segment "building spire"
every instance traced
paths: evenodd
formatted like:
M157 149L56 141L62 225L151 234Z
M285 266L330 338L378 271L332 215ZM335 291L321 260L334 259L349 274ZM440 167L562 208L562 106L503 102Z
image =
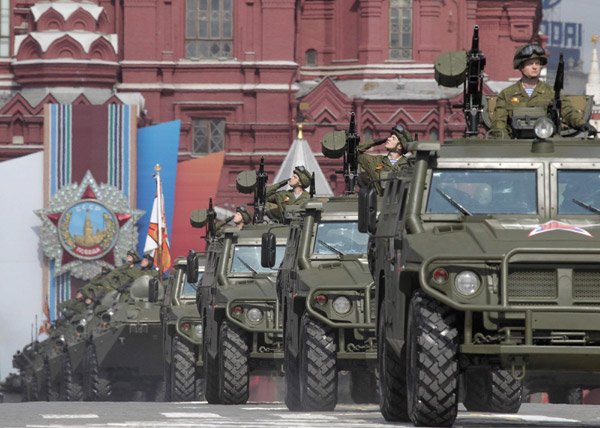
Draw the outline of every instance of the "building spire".
M588 80L586 86L586 94L594 96L595 104L600 104L600 70L598 61L597 46L598 36L593 36L591 39L593 44L592 57L590 71L588 75Z

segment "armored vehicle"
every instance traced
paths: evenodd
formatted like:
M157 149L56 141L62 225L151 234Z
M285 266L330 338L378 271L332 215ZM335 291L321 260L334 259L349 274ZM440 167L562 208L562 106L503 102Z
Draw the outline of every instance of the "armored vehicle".
M40 344L36 340L15 353L12 360L13 368L17 369L22 380L22 387L21 391L22 395L22 401L38 401L38 384L34 375L34 366L40 363L41 359L39 355Z
M166 284L165 296L161 309L161 319L163 324L164 374L166 401L194 401L202 398L202 338L203 330L200 316L196 307L196 295L199 282L202 278L206 259L204 255L197 255L196 276L187 277L187 260L182 257L175 259Z
M283 225L246 225L240 230L236 227L228 227L223 230L223 237L209 245L206 268L197 297L198 307L204 328L203 339L205 395L209 403L238 404L247 402L249 395L249 375L281 373L283 354L282 329L275 285L277 270L261 267L261 235L271 227L275 238L274 263L278 266L283 255L287 229Z
M455 421L459 394L459 378L462 374L464 405L470 411L517 412L520 407L523 375L538 370L593 373L600 363L600 331L598 315L600 270L597 265L600 237L597 233L600 194L594 190L600 185L599 144L582 138L562 138L543 117L532 127L536 137L519 139L479 139L476 132L466 138L444 142L418 142L410 145L415 157L414 167L397 172L386 183L380 215L375 219L373 189L361 191L359 217L361 230L368 230L374 240L373 277L377 285L380 409L387 420L411 420L415 425L450 426ZM477 130L481 109L476 91L483 67L470 62L482 59L474 40L470 53L464 105L469 129ZM436 63L436 73L443 73Z
M133 281L127 298L112 296L117 302L112 304L88 330L88 340L83 361L83 385L85 398L94 401L100 401L108 399L131 399L133 391L142 391L150 393L149 399L162 399L164 361L162 324L160 318L161 302L164 296L164 288L158 280L148 275L142 275Z
M351 375L351 397L360 404L377 398L374 370L376 363L375 316L371 303L374 292L374 283L369 273L366 255L368 236L357 229L357 198L352 196L324 200L314 199L303 203L296 219L292 221L284 257L277 278L277 287L284 320L286 396L285 402L290 410L332 410L337 402L338 370L349 370ZM268 236L264 247L269 251Z

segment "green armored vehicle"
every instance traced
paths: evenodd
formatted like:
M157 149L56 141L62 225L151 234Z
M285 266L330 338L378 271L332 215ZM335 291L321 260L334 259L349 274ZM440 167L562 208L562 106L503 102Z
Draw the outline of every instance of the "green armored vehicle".
M19 375L22 381L22 386L21 393L23 402L34 401L38 401L38 383L34 375L34 365L38 364L42 361L39 355L40 343L36 341L25 346L22 350L18 350L13 356L13 360L12 361L13 367L19 371Z
M148 273L133 280L127 297L119 296L120 291L112 291L104 298L111 298L115 302L95 320L94 325L88 327L88 339L82 366L84 396L86 400L97 401L121 399L130 399L135 391L142 391L148 394L147 399L162 399L164 361L162 324L160 318L161 302L164 296L164 289L161 283Z
M552 136L543 117L532 127L537 137L526 139L480 139L475 137L446 141L443 146L436 142L413 142L414 166L395 173L386 184L380 214L376 220L374 190L360 192L359 224L371 234L376 248L372 271L377 285L380 407L386 420L410 421L419 426L451 426L456 417L461 375L463 403L468 410L509 413L519 411L523 377L532 371L553 371L565 373L596 373L600 359L599 271L600 237L597 233L600 195L596 190L600 185L600 144L583 138ZM477 97L465 93L465 111L478 129L480 105L468 103Z
M203 329L200 316L196 307L196 295L199 282L202 278L206 258L203 254L196 257L197 262L195 266L196 274L188 277L187 268L188 264L186 259L182 257L175 259L166 284L165 296L161 309L161 318L163 325L163 333L164 359L165 365L164 372L166 401L194 401L202 398L202 339Z

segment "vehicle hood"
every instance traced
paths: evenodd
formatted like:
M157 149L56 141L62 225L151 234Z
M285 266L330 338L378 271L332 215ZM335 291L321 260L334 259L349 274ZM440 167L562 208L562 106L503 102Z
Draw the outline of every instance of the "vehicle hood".
M356 259L354 260L335 261L323 262L317 265L314 261L313 263L314 269L303 270L298 273L299 285L299 290L304 291L318 287L336 287L343 288L349 285L368 285L374 282L368 268L368 263L366 259Z
M487 218L479 220L470 219L462 223L447 224L435 227L433 231L405 236L408 245L403 247L408 249L406 256L407 262L419 262L432 256L441 255L460 255L468 256L493 255L504 256L510 251L517 248L552 249L562 248L569 249L600 249L600 215L597 221L569 218L562 218L551 220L523 219L524 220Z
M271 300L276 297L275 275L261 275L253 278L235 278L229 277L228 282L226 286L217 286L217 294L216 299L217 303L225 303L229 301L238 299Z

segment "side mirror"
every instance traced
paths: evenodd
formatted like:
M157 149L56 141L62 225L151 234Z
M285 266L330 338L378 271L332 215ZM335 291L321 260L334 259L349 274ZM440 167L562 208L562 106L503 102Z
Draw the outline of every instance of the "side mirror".
M271 268L275 265L276 253L276 239L275 234L271 233L262 233L261 252L261 266L265 268Z
M374 234L376 230L377 218L376 220L377 206L377 195L374 188L364 186L360 188L358 198L358 232Z
M198 279L198 257L196 251L193 249L191 249L188 254L187 258L186 273L187 277L187 281L192 284L197 283Z
M159 282L157 278L153 278L149 280L148 287L148 300L150 303L154 303L158 301L159 299Z

